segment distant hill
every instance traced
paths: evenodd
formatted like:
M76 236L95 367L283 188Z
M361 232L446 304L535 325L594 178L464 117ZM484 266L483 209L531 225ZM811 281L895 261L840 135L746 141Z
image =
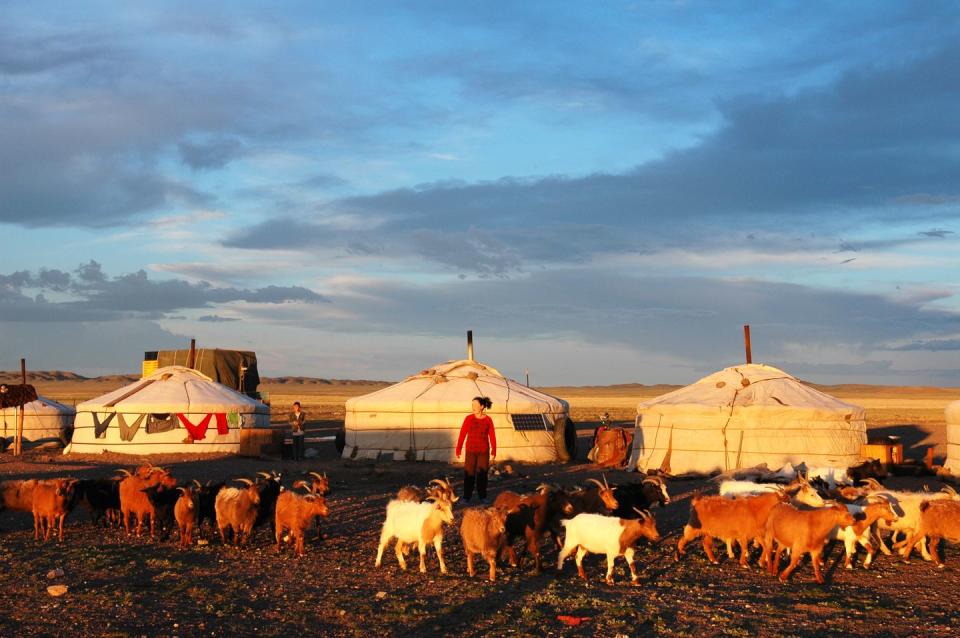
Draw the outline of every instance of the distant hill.
M140 374L118 374L93 377L86 377L75 372L54 370L48 371L36 371L30 370L27 374L27 383L48 382L86 382L107 383L119 385L129 384L140 378ZM324 385L381 386L390 383L386 381L364 380L343 380L295 376L282 376L278 377L261 377L261 385L301 385L305 386ZM0 371L0 383L10 383L19 384L21 379L20 371Z

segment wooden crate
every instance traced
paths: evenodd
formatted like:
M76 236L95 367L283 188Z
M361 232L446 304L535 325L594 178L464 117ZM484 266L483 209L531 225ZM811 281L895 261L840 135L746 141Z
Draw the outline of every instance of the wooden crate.
M869 443L862 446L861 451L861 455L865 457L875 459L886 465L895 464L899 464L903 462L903 443Z
M277 431L271 428L240 429L240 440L239 455L247 457L257 457L261 456L263 448L274 443L274 439ZM282 441L283 434L280 430L279 435Z

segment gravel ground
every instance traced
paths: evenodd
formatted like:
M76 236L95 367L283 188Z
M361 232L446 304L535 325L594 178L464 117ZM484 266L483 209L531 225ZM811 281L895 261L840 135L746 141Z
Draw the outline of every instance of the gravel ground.
M399 486L448 475L460 489L458 469L443 464L354 462L337 459L331 445L321 444L319 458L301 463L221 457L153 457L151 462L168 466L179 479L227 479L273 468L284 473L287 485L305 470L327 471L331 478L330 515L322 524L323 539L309 541L304 559L277 553L266 530L259 530L251 547L241 550L222 546L218 539L179 551L174 537L162 543L90 526L82 510L70 515L64 542L35 542L29 514L0 512L0 586L8 595L0 610L0 636L79 635L154 636L287 635L364 636L484 635L631 636L960 636L955 592L960 584L960 562L955 548L946 546L946 570L916 559L909 566L880 555L871 571L842 569L842 546L833 546L827 557L827 585L816 585L807 560L786 586L753 566L745 571L723 557L719 566L710 565L696 543L681 562L673 562L673 549L688 512L690 495L713 485L702 481L670 481L673 504L655 512L663 541L656 546L643 545L637 555L641 584L633 588L624 562L617 565L614 587L603 585L605 558L592 555L584 562L591 584L578 580L572 559L559 575L552 570L557 550L544 544L546 572L540 576L503 566L496 584L484 580L485 568L468 578L457 527L464 508L457 504L455 525L447 532L444 548L450 574L441 576L432 549L428 555L428 574L401 571L389 550L379 571L373 566L385 504ZM30 450L21 461L0 454L0 477L108 477L119 467L130 467L145 459L125 456L65 457L42 450ZM491 482L491 490L531 490L543 480L571 486L601 475L585 464L516 466L513 476ZM890 480L894 487L941 487L936 478L897 478ZM51 597L46 588L59 583L69 587L64 597ZM616 471L608 473L610 480L627 481L637 476ZM557 618L562 615L586 619L570 627ZM62 568L64 576L47 580L49 570Z

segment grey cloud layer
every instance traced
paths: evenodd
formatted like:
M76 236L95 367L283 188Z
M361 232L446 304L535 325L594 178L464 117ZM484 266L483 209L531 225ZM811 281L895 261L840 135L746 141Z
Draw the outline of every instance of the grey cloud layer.
M97 262L92 261L81 266L72 274L58 270L20 271L0 276L0 308L4 322L32 321L41 322L107 321L131 318L158 318L177 310L210 308L220 304L240 301L252 303L281 304L288 302L321 303L328 300L321 295L301 286L269 286L253 289L213 286L206 282L191 283L183 280L151 280L144 270L113 277L105 275ZM48 297L53 293L60 293L52 300Z
M866 354L918 334L949 335L960 331L960 315L924 309L917 304L898 303L878 295L824 290L799 285L757 281L728 281L720 279L632 276L611 272L554 269L508 280L494 279L429 286L405 286L392 282L358 284L347 294L330 293L334 306L349 312L349 320L325 319L322 325L345 331L372 331L392 334L457 335L467 327L489 335L529 339L574 337L579 342L619 345L692 361L713 361L720 365L742 357L740 325L748 323L754 326L756 359L768 361L792 355L788 347L800 344L814 352L841 348Z
M849 72L830 87L775 98L745 97L720 104L725 124L695 148L677 152L625 174L502 180L475 184L438 184L341 199L321 207L321 215L347 214L379 221L367 231L340 231L307 212L300 217L280 217L235 234L225 244L245 248L340 247L355 253L414 255L451 268L483 275L511 273L526 263L584 260L601 251L648 251L674 246L697 248L718 240L766 231L810 243L813 230L837 243L836 233L854 232L885 217L898 223L913 218L929 227L958 222L960 207L940 203L957 196L960 160L951 149L960 137L960 124L951 107L960 101L960 76L949 71L960 66L960 45L908 63ZM936 227L900 241L944 238L954 231ZM917 194L935 194L939 201L917 200Z

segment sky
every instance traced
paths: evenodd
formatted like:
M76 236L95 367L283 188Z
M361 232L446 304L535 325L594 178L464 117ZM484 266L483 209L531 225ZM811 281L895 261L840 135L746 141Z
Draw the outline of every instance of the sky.
M0 2L0 369L15 369L23 356L32 370L70 370L89 375L136 371L144 351L198 345L256 350L262 376L305 375L332 378L399 379L438 362L465 357L465 330L475 331L477 359L536 384L686 383L743 360L742 325L751 324L754 358L814 382L960 386L960 5L954 2L417 2Z

